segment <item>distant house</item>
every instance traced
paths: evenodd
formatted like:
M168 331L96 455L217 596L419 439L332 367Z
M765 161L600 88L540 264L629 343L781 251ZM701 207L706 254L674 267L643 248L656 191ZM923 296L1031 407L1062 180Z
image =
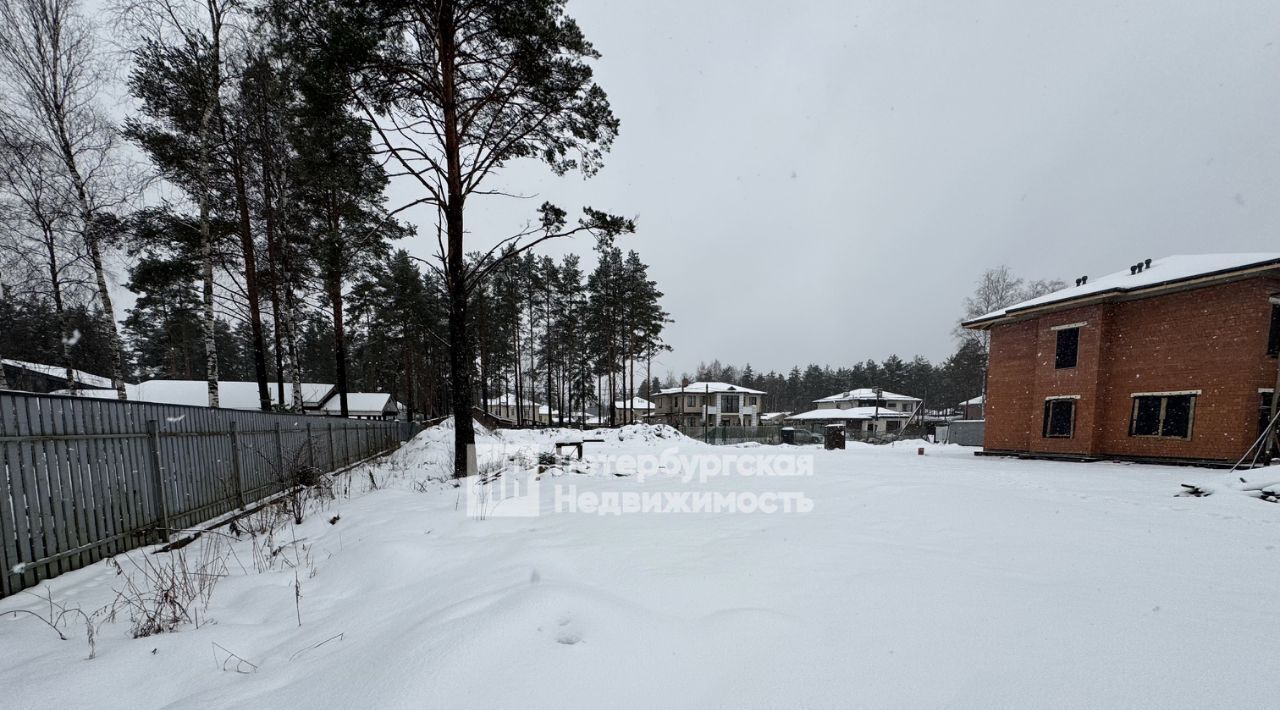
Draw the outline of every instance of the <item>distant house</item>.
M844 424L847 430L869 435L879 435L898 432L904 428L905 423L913 417L911 412L872 406L860 406L844 408L819 408L787 417L787 422L817 424Z
M559 421L560 411L544 404L537 407L537 417L536 421L541 424L553 424Z
M643 421L653 413L655 406L653 402L639 397L635 397L630 400L618 400L613 403L617 420L622 423Z
M661 390L654 395L654 419L669 424L681 426L758 426L763 392L757 390L721 382L693 382L685 386Z
M0 365L3 369L9 388L13 390L37 393L49 393L61 390L108 389L113 386L110 378L76 369L72 369L69 379L67 368L63 366L43 364L11 359L2 359Z
M984 399L981 395L965 401L958 404L960 410L962 419L967 420L980 420L984 418L983 413L983 407Z
M485 408L491 415L514 422L520 421L533 422L537 404L531 400L525 399L518 400L512 393L505 393L500 396L488 399Z
M993 452L1091 459L1100 458L1155 459L1232 464L1245 454L1264 431L1277 377L1277 357L1280 352L1280 253L1173 256L1141 262L1098 279L1077 279L1076 285L971 319L963 327L990 333L989 363L984 405L984 450Z
M382 393L347 393L349 418L370 419L393 419L399 416L400 407L390 394ZM327 416L341 416L341 401L336 393L322 405L321 412Z
M922 399L874 388L860 388L813 400L816 409L786 417L789 422L828 423L844 423L849 430L869 434L880 434L897 432L916 414L922 403Z
M921 399L914 397L872 388L859 388L818 399L813 401L818 409L839 409L875 407L902 412L914 412L922 403Z
M771 412L761 414L759 418L762 425L769 425L778 424L784 421L792 412Z

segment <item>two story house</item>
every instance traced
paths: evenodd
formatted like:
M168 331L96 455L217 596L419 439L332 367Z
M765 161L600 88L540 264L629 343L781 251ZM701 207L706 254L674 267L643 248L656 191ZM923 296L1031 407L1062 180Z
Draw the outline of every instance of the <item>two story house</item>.
M684 386L657 391L653 397L654 405L653 416L656 421L678 426L758 426L764 392L723 382L691 382Z
M852 431L872 435L898 432L915 415L922 403L922 399L873 388L859 388L815 400L816 409L786 417L788 421L825 424L842 423Z
M1277 379L1277 353L1280 349L1280 253L1169 256L1141 262L1096 280L1080 277L1075 286L994 311L962 325L990 333L989 364L985 397L985 452L1076 458L1158 459L1202 463L1235 463L1261 435Z

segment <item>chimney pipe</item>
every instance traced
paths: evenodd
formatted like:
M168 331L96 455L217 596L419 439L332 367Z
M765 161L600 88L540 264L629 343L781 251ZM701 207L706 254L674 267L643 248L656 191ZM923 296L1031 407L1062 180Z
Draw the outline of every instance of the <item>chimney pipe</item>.
M1087 284L1088 275L1085 275L1081 277L1081 283L1082 285Z
M1138 267L1137 265L1131 265L1130 268L1131 275L1135 275L1137 273Z
M1150 268L1151 266L1152 259L1148 258L1145 261L1145 268Z

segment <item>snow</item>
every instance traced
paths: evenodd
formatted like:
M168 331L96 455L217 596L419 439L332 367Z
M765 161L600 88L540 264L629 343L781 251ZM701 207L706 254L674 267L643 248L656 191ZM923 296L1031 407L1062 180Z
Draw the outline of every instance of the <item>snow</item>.
M923 401L918 398L886 391L881 391L878 398L874 388L860 388L818 399L812 401L815 403L838 402L867 400L900 401L918 402Z
M979 405L984 403L984 398L983 394L965 401L958 403L962 407L972 405Z
M1280 266L1280 253L1240 253L1226 254L1173 255L1153 260L1150 267L1134 275L1127 268L1096 279L1091 278L1084 284L1063 289L996 310L966 322L966 326L977 325L1031 308L1111 293L1124 293L1190 279L1268 265Z
M910 418L913 413L874 407L854 407L843 409L825 408L812 410L792 415L786 418L790 420L867 420L875 418Z
M618 410L630 410L634 411L647 410L651 410L656 407L653 403L643 398L635 397L629 401L625 400L618 400L614 402L614 408Z
M14 368L23 369L57 378L66 378L67 370L64 366L49 365L11 359L2 359L0 363ZM112 382L110 378L97 375L80 370L72 369L72 376L77 383L93 388L112 388Z
M691 383L684 387L669 388L658 391L656 395L704 394L711 393L720 393L765 394L765 392L723 382L704 382L700 381Z
M351 416L382 416L386 414L395 414L398 410L398 406L392 399L390 394L382 393L366 393L355 392L347 394L348 411ZM341 400L336 392L321 408L322 412L329 415L335 415L341 413Z
M128 399L134 401L204 407L208 406L207 384L206 380L150 380L134 385L125 385ZM260 408L259 395L256 382L234 381L219 381L219 403L221 408L254 411ZM328 383L305 383L301 384L304 408L319 409L322 403L334 403L334 412L338 411L336 386ZM91 389L77 391L61 390L54 393L106 399L115 399L117 395L114 389ZM274 383L269 383L268 393L272 406L279 405L278 390ZM292 384L286 383L285 397L289 404L292 400ZM367 393L385 398L390 396L380 393ZM355 395L364 393L349 393L349 399ZM373 414L381 409L372 409Z
M1270 616L1280 584L1280 505L1262 502L1225 472L1157 466L1067 463L976 457L966 448L910 442L878 447L851 442L843 452L790 446L713 447L683 438L671 428L639 425L597 432L606 442L586 445L587 456L659 455L812 456L808 476L716 476L684 483L677 475L616 475L576 461L546 471L543 485L575 485L578 496L695 491L726 495L799 492L814 503L809 513L558 513L544 490L541 517L465 517L462 492L444 477L452 434L446 424L426 431L382 462L350 473L350 492L276 533L277 565L258 573L253 543L214 536L235 552L197 627L131 640L126 613L100 624L93 661L79 621L64 623L65 640L18 608L47 613L48 600L91 611L110 604L124 579L106 562L62 576L0 603L0 680L6 709L61 707L130 708L526 708L1161 707L1275 707L1273 677L1280 640ZM480 433L480 441L544 454L569 432L550 430ZM1182 498L1180 483L1202 484L1211 496ZM1252 487L1280 479L1261 470L1245 474ZM190 562L201 550L199 542L184 551Z

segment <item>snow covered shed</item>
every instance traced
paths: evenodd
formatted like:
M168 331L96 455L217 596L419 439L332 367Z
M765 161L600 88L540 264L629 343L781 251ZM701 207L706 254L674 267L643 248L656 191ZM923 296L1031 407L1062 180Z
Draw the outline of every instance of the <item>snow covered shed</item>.
M1269 405L1277 378L1277 354L1280 349L1280 253L1175 255L1137 263L1097 279L1080 278L1074 286L1003 308L963 323L968 328L990 332L989 366L984 404L986 453L1009 453L1082 459L1110 458L1167 460L1210 464L1233 463L1248 451L1265 426L1262 414Z

